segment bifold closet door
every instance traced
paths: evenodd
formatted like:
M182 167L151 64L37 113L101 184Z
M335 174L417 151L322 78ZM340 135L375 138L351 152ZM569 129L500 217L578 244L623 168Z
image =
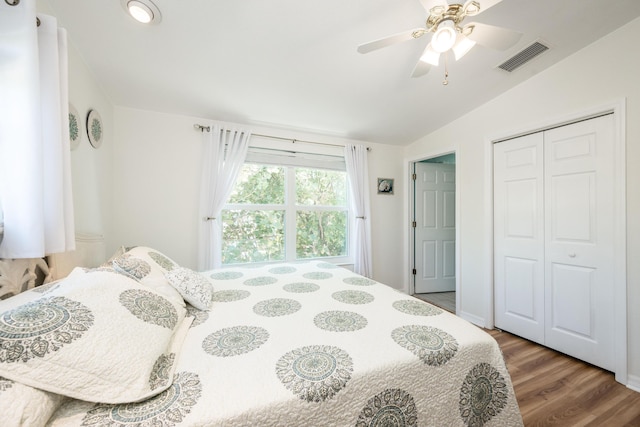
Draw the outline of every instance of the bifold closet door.
M498 327L609 370L614 370L613 291L613 236L615 220L613 212L613 116L609 115L494 144L494 229L495 323Z
M545 343L550 347L609 370L614 370L613 289L613 236L614 232L613 185L613 116L609 115L546 131L544 135L545 145Z
M544 345L544 187L543 176L544 170L543 137L542 132L499 143L494 145L494 273L495 326L510 332Z

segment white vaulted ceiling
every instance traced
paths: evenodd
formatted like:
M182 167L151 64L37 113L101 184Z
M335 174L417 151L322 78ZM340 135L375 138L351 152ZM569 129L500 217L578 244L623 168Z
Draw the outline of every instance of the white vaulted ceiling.
M359 44L424 25L426 12L417 0L153 0L163 14L159 25L144 26L126 15L119 0L41 0L49 5L97 80L115 105L242 123L297 129L380 143L406 145L453 120L584 47L640 15L640 0L504 0L472 20L521 31L524 35L514 47L502 52L477 46L458 62L448 60L449 84L443 87L444 66L433 67L427 76L410 78L413 68L429 40L426 36L362 55L355 50ZM511 74L495 67L539 39L551 48Z

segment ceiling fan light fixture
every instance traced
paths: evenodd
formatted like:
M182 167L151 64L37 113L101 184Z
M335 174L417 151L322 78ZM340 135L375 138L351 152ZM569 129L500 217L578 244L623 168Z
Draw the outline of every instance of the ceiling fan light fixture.
M470 39L462 34L458 34L456 42L452 48L454 55L456 61L460 59L470 51L476 44L476 42Z
M425 50L423 54L420 59L420 61L427 63L434 66L438 66L439 65L439 61L440 53L432 49L430 45Z
M161 14L159 10L151 0L121 0L121 4L130 16L138 22L145 24L158 24L161 20Z
M433 36L431 42L432 47L436 52L441 53L445 52L452 48L456 42L456 38L457 34L452 21L445 21L441 23Z

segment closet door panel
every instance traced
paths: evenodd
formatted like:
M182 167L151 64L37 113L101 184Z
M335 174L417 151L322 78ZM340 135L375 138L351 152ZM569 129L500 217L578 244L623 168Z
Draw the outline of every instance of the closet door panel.
M545 132L545 194L547 202L545 208L545 340L548 346L609 370L614 369L613 292L611 287L613 242L613 129L611 116L606 116L550 130Z
M549 211L552 217L550 224L551 242L559 243L596 244L596 196L595 173L588 172L562 175L553 177L550 184L551 192Z
M534 134L496 144L494 148L494 227L495 323L497 327L504 329L539 343L544 343L544 231L543 208L543 134Z
M529 259L510 257L504 257L504 280L507 285L504 291L505 295L505 313L511 316L518 317L522 320L532 322L537 322L536 317L536 307L535 302L536 298L536 283L540 283L540 278L536 276L536 261Z
M552 314L551 318L554 324L550 325L552 330L560 331L588 339L594 339L594 333L590 309L597 302L593 301L595 273L595 269L562 264L552 264L551 268L552 272L550 279Z

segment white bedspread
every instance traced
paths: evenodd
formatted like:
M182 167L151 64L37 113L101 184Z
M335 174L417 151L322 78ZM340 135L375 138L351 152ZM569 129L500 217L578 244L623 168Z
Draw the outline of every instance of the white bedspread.
M322 262L272 265L258 268L230 268L204 273L214 284L214 303L210 312L187 308L194 319L178 356L172 385L157 396L142 402L127 404L103 404L69 400L62 404L47 425L54 426L355 426L393 425L404 426L523 425L500 349L492 338L478 328L447 312L344 269ZM0 381L0 400L4 397Z

